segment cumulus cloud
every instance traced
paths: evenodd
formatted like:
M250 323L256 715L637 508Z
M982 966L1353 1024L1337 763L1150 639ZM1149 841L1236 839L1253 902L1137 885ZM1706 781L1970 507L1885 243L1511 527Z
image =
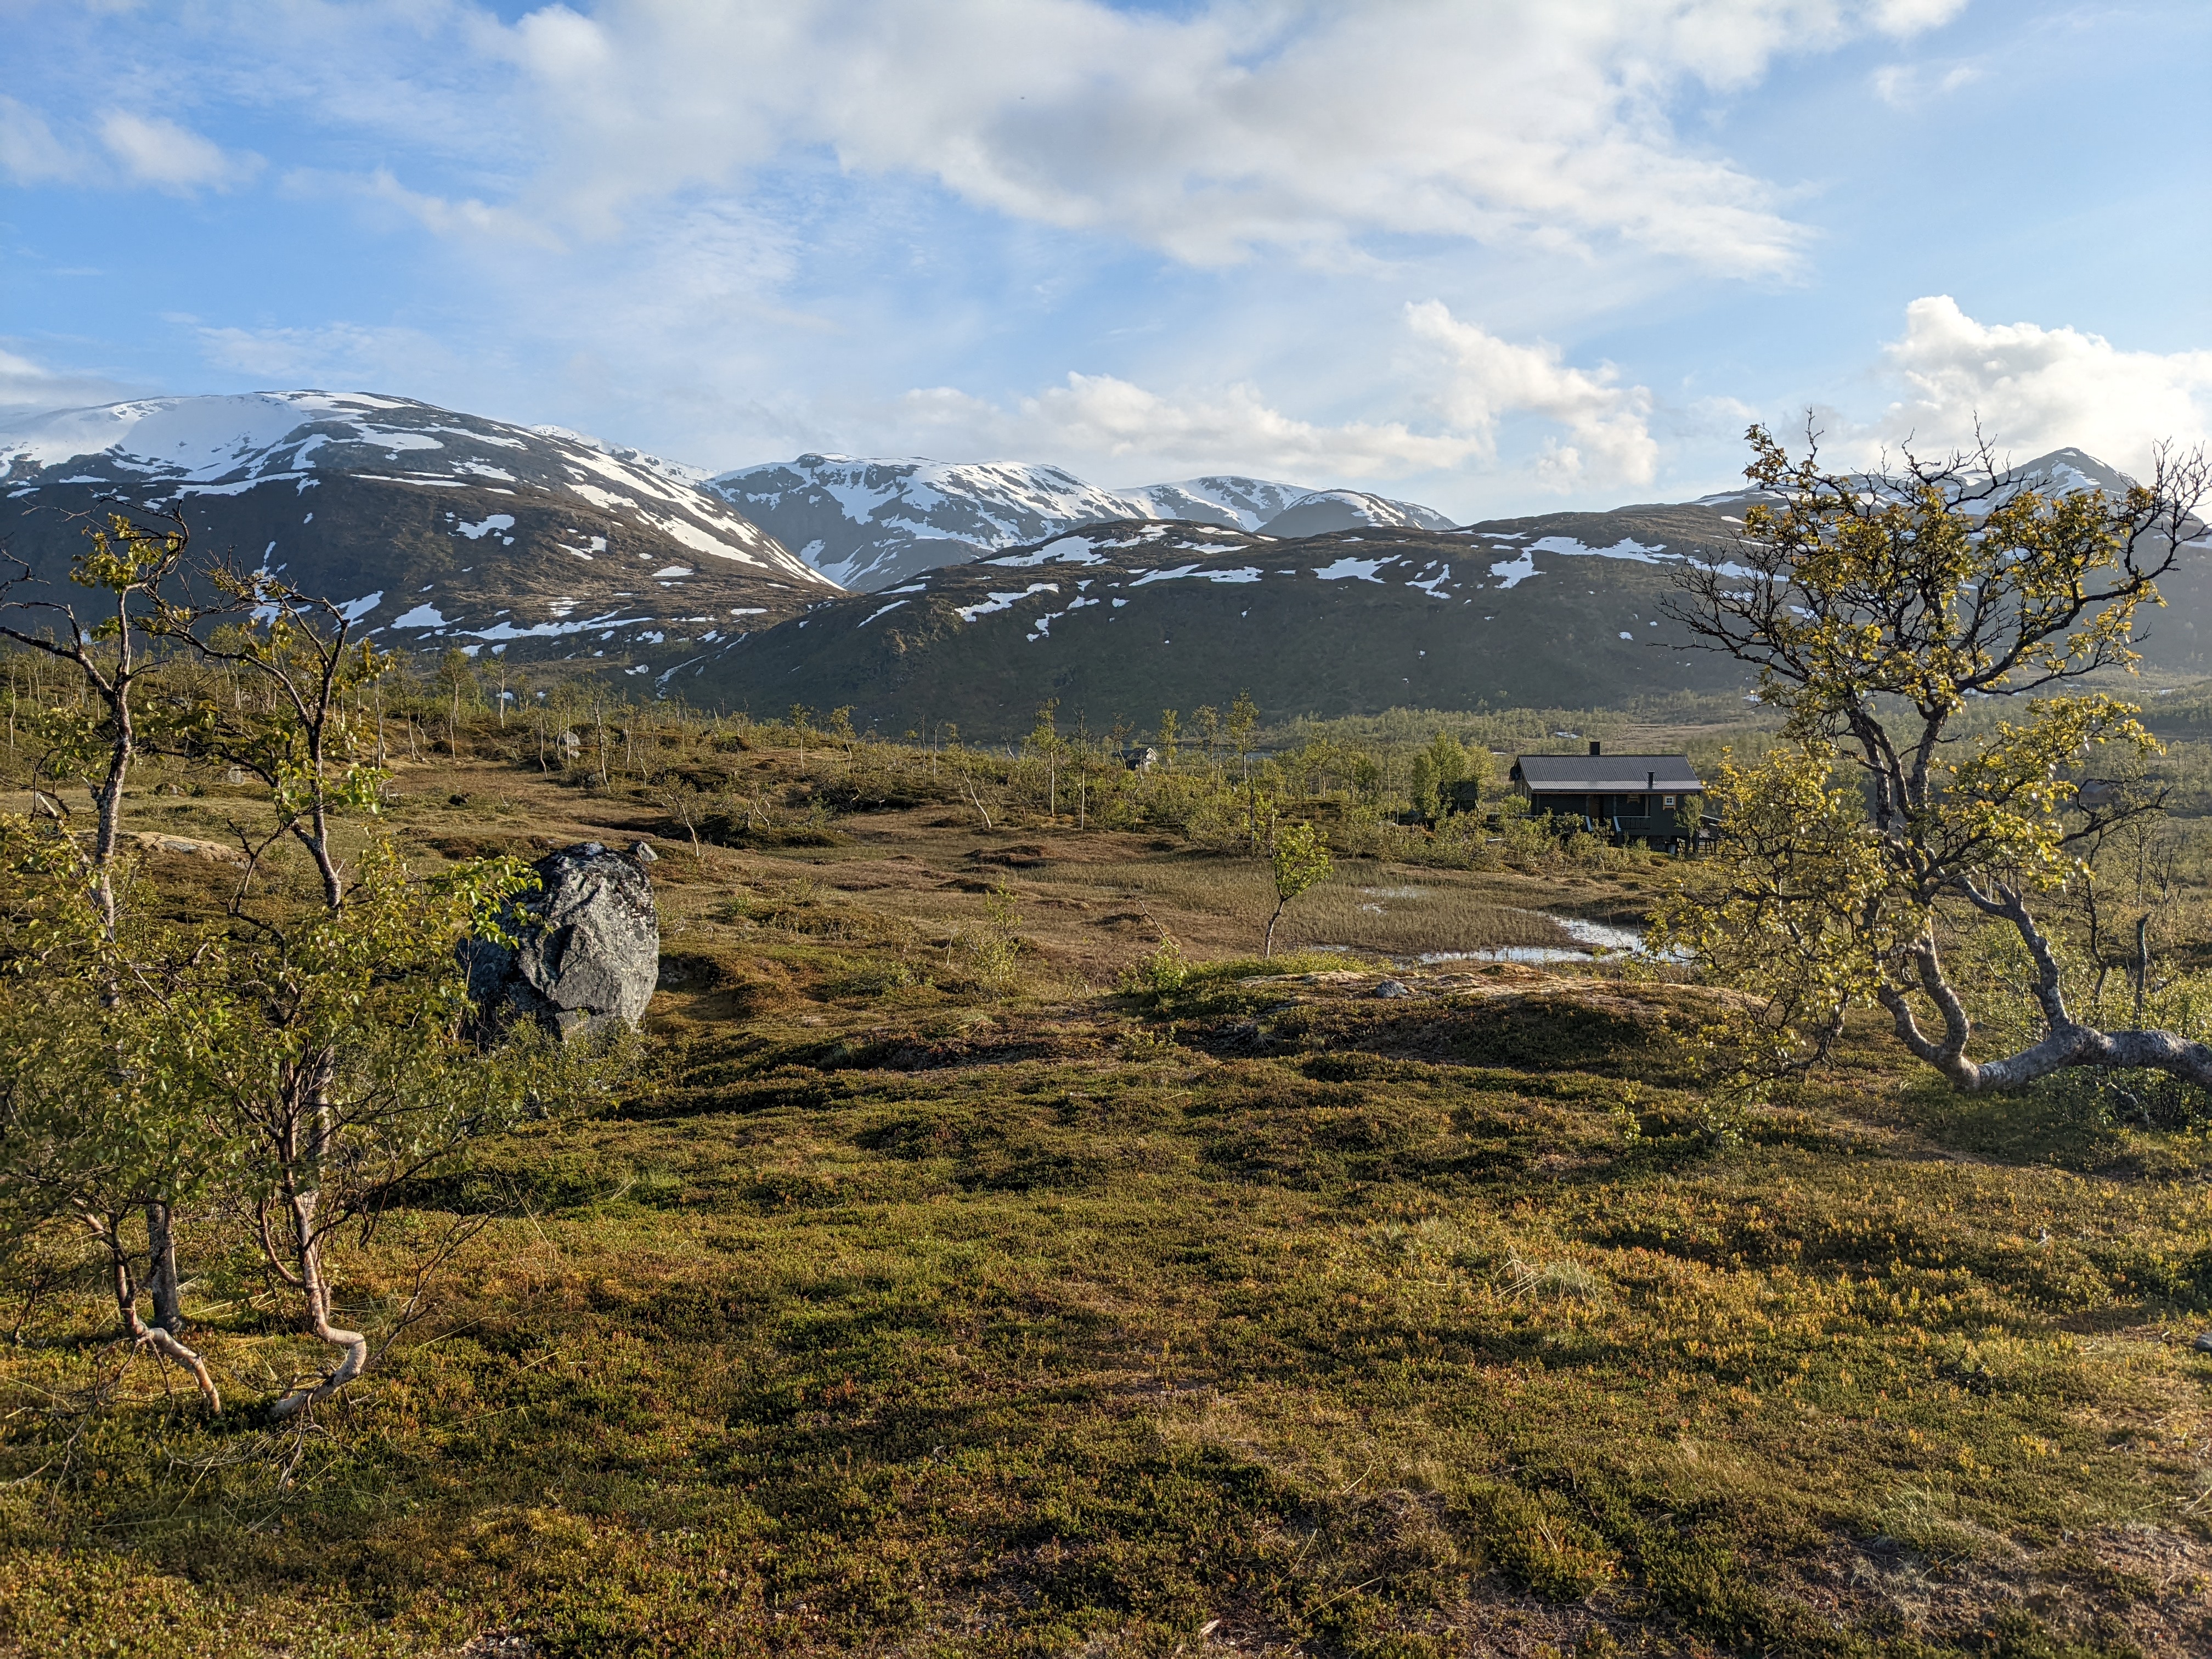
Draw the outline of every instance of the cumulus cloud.
M1021 400L1012 428L1051 451L1070 451L1125 464L1139 458L1198 469L1232 466L1245 471L1365 477L1455 465L1480 451L1483 441L1463 434L1420 434L1401 422L1318 424L1289 416L1270 406L1253 386L1237 384L1208 396L1164 397L1112 376L1069 374L1065 383Z
M1115 477L1222 470L1310 479L1361 480L1497 465L1501 424L1511 419L1564 431L1547 434L1533 464L1531 482L1543 489L1649 481L1658 452L1646 425L1651 398L1645 387L1620 386L1610 367L1589 371L1565 364L1557 346L1508 342L1431 302L1406 308L1407 331L1421 357L1411 365L1407 386L1378 389L1411 401L1417 386L1431 386L1437 429L1423 431L1401 420L1320 422L1285 412L1246 383L1195 392L1158 392L1113 375L1069 373L1063 382L1002 406L952 387L908 392L891 416L897 447L933 453L1048 456L1087 473Z
M1687 92L1748 85L1782 54L1827 49L1868 32L1907 36L1948 20L1964 0L1498 0L1477 9L1450 0L1348 9L1218 0L1171 17L1083 0L795 0L772 9L732 8L714 0L617 0L589 16L556 4L477 35L512 66L548 151L531 199L578 227L611 233L633 203L698 185L720 186L792 149L827 149L848 170L928 176L969 200L1024 221L1115 233L1202 265L1233 262L1263 246L1330 254L1373 235L1442 236L1590 253L1620 245L1742 276L1793 270L1807 239L1766 180L1672 131L1671 101Z
M1585 483L1647 483L1654 476L1659 450L1648 425L1653 399L1647 387L1621 386L1613 365L1586 371L1564 364L1559 349L1547 343L1517 345L1456 319L1438 301L1407 306L1407 320L1416 337L1437 343L1448 356L1453 372L1440 400L1455 428L1477 438L1484 454L1493 454L1496 429L1502 416L1522 412L1565 428L1566 441L1552 438L1537 465L1540 477L1561 490Z
M1969 317L1951 296L1916 299L1906 308L1904 332L1883 349L1882 369L1905 390L1862 442L1910 443L1923 451L1954 448L1972 442L1976 422L1990 441L2019 460L2062 447L2075 447L2130 471L2146 471L2153 446L2166 440L2191 445L2212 439L2212 351L2154 352L2124 349L2098 334L2027 322L1988 325Z
M1877 0L1871 9L1871 21L1880 32L1896 37L1906 37L1947 23L1965 10L1969 0Z

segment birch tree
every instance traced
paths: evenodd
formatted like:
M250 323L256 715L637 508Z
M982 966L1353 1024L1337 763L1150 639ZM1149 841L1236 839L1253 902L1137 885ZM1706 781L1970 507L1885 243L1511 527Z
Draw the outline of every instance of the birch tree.
M1784 713L1784 742L1757 764L1722 766L1716 796L1722 823L1714 881L1688 890L1662 909L1654 944L1692 951L1716 981L1751 994L1753 1062L1765 1068L1802 1066L1827 1052L1855 1005L1881 1009L1899 1042L1965 1091L2012 1090L2067 1068L2148 1069L2212 1086L2212 1047L2168 1030L2106 1028L2081 1017L2051 914L2062 889L2094 878L2086 855L2100 839L2150 807L2096 776L2156 749L2134 705L2081 682L2135 671L2138 623L2189 542L2204 533L2195 512L2207 485L2204 456L2160 451L2149 481L2119 492L2039 493L2010 477L1987 449L1869 476L1832 474L1753 428L1748 477L1761 495L1746 512L1741 544L1723 561L1689 567L1668 609L1704 648L1723 651L1758 671L1759 698ZM1977 926L2008 930L2043 1030L2010 1054L1978 1053L1970 994L1946 964L1947 941Z

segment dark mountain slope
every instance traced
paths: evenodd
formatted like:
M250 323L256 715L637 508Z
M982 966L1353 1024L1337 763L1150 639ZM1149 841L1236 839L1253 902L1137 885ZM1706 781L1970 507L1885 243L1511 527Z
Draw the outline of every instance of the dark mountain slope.
M1691 507L1563 516L1464 532L1373 528L1286 541L1212 526L1139 521L1097 526L1027 549L933 572L901 587L831 603L725 648L692 671L702 695L778 713L794 702L821 708L851 705L856 720L897 732L948 719L978 736L1024 730L1042 701L1058 696L1063 715L1103 731L1122 719L1150 726L1161 708L1217 704L1248 690L1272 714L1368 713L1393 706L1584 706L1749 684L1740 667L1703 653L1672 650L1683 638L1658 616L1674 562L1692 550L1723 550L1729 526L1711 509Z

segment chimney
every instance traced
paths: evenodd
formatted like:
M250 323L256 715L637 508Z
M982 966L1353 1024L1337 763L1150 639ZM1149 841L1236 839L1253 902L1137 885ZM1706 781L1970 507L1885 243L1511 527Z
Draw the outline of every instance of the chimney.
M1589 756L1597 757L1601 755L1601 746L1600 741L1593 740L1589 743Z
M1656 770L1647 772L1647 791L1656 789Z

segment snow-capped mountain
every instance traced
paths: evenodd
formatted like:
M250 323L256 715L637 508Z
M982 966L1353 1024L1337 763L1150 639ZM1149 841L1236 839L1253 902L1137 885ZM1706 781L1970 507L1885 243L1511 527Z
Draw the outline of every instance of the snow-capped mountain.
M465 487L507 495L555 495L575 516L652 530L696 553L823 590L828 586L814 570L698 485L707 474L552 426L523 428L405 399L355 393L283 392L245 395L161 398L60 411L0 428L0 486L13 498L50 483L117 485L147 501L235 495L263 486L290 484L300 495L336 472L416 488Z
M1448 527L1449 520L1430 509L1350 491L1312 492L1296 486L1235 476L1216 476L1121 490L1103 489L1055 467L1019 463L957 464L811 454L715 477L707 486L843 586L866 591L887 589L927 569L1065 532L1083 525L1133 519L1178 520L1275 534L1273 525L1286 513L1304 513L1312 524L1287 532L1294 536L1367 524Z
M1267 521L1310 493L1304 488L1232 475L1212 475L1173 483L1145 486L1116 493L1144 505L1146 516L1225 525L1249 531L1260 529Z
M1751 495L1480 523L1455 530L1430 509L1374 495L1223 475L1113 491L1042 465L871 460L817 455L716 477L556 428L521 428L398 398L284 391L238 397L160 398L59 412L0 426L0 547L31 567L38 597L82 599L64 580L86 524L118 507L182 512L199 551L274 570L341 605L384 645L618 669L639 684L780 712L793 701L854 709L890 730L951 718L975 734L1022 729L1048 696L1098 727L1252 692L1271 710L1339 713L1392 706L1617 705L1645 693L1733 684L1737 669L1707 654L1651 649L1673 641L1658 605L1684 559L1728 559ZM2168 605L2143 618L2147 663L2167 672L2212 668L2212 560L2194 556L2160 585ZM2008 482L2048 490L2125 488L2126 478L2080 451L2061 450L2014 467Z
M1154 723L1162 708L1222 707L1247 690L1271 714L1340 714L1392 708L1584 707L1746 684L1741 667L1710 653L1666 649L1685 642L1660 609L1686 560L1725 561L1735 527L1711 507L1662 506L1611 514L1565 514L1442 531L1419 526L1363 526L1297 538L1217 525L1136 518L1093 524L814 607L806 615L716 649L674 683L696 677L695 696L775 708L775 699L853 708L855 720L899 731L950 719L969 735L993 738L1027 729L1040 702L1057 696L1062 718L1097 731Z
M866 590L887 586L921 569L974 557L978 551L1029 541L1079 523L1132 515L1129 501L1054 467L1013 463L945 464L918 459L874 459L808 453L795 459L720 475L706 486L842 586Z
M52 584L81 545L82 515L123 505L183 511L198 549L270 568L342 603L385 642L545 657L638 655L640 670L667 660L702 637L718 640L840 592L834 583L696 482L704 474L556 428L526 428L394 397L299 391L232 396L161 398L60 411L0 427L0 529L11 551Z
M1262 527L1270 537L1290 538L1365 528L1393 528L1441 531L1453 528L1453 521L1444 515L1417 504L1394 501L1364 492L1340 489L1315 492L1300 497L1279 513L1263 521Z

